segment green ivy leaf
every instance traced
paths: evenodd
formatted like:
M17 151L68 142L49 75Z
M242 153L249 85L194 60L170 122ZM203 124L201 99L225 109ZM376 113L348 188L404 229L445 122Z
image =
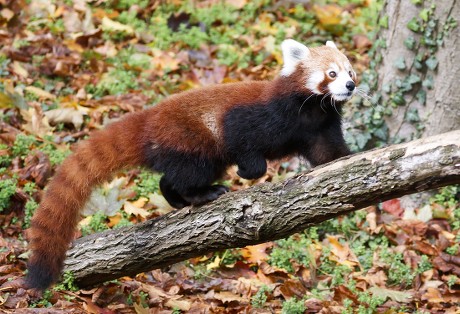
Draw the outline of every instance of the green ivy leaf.
M412 74L407 77L407 82L411 84L415 84L421 82L421 79L419 75L415 74Z
M413 122L419 122L420 120L419 114L417 109L415 108L411 108L407 111L406 116L406 121Z
M426 91L423 89L421 89L417 92L416 97L418 101L421 105L425 105L426 101Z
M405 46L410 50L414 50L416 42L416 41L413 36L409 37L404 41Z
M413 62L415 68L418 70L422 70L423 66L423 65L420 61L416 60L414 60L414 64Z
M392 100L395 104L400 106L405 104L406 102L402 93L397 93L393 95Z
M386 93L389 94L391 91L391 84L385 84L382 86L382 90Z
M435 56L430 56L425 62L425 63L430 70L435 70L437 68L438 62L438 61Z
M418 20L414 17L408 22L407 27L414 32L418 32L420 29L420 25Z
M423 82L422 81L422 86L426 87L426 88L431 90L432 88L433 90L434 84L434 80L432 76L430 75L429 74Z
M388 29L389 18L388 15L386 15L382 17L379 22L379 26L383 27Z
M400 57L395 61L394 65L397 69L402 70L406 69L406 65L404 57L400 56L402 57Z
M426 22L426 20L427 22L430 14L430 10L426 9L422 9L424 10L421 10L419 15L422 20Z

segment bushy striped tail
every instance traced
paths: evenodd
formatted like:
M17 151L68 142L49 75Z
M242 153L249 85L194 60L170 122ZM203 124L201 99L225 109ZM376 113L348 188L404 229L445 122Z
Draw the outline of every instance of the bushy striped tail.
M76 151L67 158L59 168L47 187L46 193L32 219L30 228L28 232L29 244L32 253L28 262L28 273L26 279L26 283L29 287L43 290L47 288L59 278L70 242L74 239L75 230L79 220L79 213L87 201L94 187L99 184L110 179L114 172L123 168L141 165L143 160L142 129L145 119L145 113L136 113L110 125L105 129L92 134L90 139L79 143Z

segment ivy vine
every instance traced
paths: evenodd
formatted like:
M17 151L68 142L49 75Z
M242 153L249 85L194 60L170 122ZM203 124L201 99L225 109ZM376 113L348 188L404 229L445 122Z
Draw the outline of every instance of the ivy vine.
M385 144L389 142L395 143L404 139L389 138L388 128L384 119L385 115L391 115L394 108L412 103L416 101L421 105L425 105L428 90L434 89L434 78L439 62L436 58L436 54L443 44L444 40L457 25L457 21L452 16L448 16L444 25L440 25L439 19L436 15L436 1L433 0L425 4L423 0L410 0L419 10L418 16L413 18L405 25L413 34L404 40L404 47L413 53L413 58L406 58L402 56L396 59L393 65L401 75L379 90L378 81L378 69L386 52L387 46L385 40L380 38L376 39L369 54L371 58L369 69L363 74L361 88L366 92L374 93L369 102L364 99L358 99L353 105L353 113L351 117L354 126L348 129L348 141L353 149L357 151ZM406 109L405 121L414 125L416 131L412 136L417 139L423 131L423 124L416 108L411 107ZM375 34L379 34L381 28L388 28L388 16L382 14L378 24L380 28Z

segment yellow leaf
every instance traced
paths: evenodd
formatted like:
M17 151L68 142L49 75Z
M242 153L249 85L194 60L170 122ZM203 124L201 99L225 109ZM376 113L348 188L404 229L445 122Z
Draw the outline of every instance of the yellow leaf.
M121 221L122 217L121 213L119 212L117 212L114 216L108 217L109 221L107 225L111 228L115 226Z
M149 314L149 308L147 307L145 308L141 305L137 303L134 303L134 308L136 312L136 314Z
M322 6L314 5L313 8L314 11L317 16L319 23L323 26L330 26L337 25L341 23L341 17L342 9L341 7L337 5L332 4L330 5L326 5Z
M32 93L41 99L49 99L53 100L56 99L56 96L44 90L34 86L28 86L24 88L26 89L25 90L31 93Z
M107 17L103 17L102 22L102 29L105 30L115 32L124 32L129 34L133 34L134 30L131 26L127 25L114 21Z
M221 260L219 256L216 256L213 262L209 263L207 266L207 270L215 269L219 267L220 265Z
M78 225L79 227L88 226L91 221L92 217L93 216L88 216L86 217L79 222Z
M0 108L9 108L13 107L13 101L7 94L3 93L0 92Z
M20 62L16 61L13 62L13 66L12 68L13 72L24 78L27 78L29 75L28 71L22 66Z
M265 251L273 246L272 242L268 242L266 243L260 244L252 246L248 246L242 249L241 252L242 256L248 261L252 263L256 263L267 260L268 259L268 255Z
M124 209L127 214L138 216L145 218L151 214L146 210L142 208L140 208L133 204L132 202L126 201L124 205Z
M133 205L140 208L144 207L148 200L148 199L144 197L140 197L139 199L133 202L132 201L132 205Z
M351 267L358 265L359 265L359 260L358 262L357 258L350 249L348 245L344 245L340 244L337 238L332 236L327 236L328 240L331 246L331 251L332 255L330 257L331 260L333 260L342 265L345 265Z

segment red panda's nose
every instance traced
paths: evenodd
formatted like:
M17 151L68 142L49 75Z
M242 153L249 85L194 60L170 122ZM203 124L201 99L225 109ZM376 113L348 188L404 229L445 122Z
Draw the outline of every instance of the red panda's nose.
M353 91L355 88L355 83L352 81L348 81L347 80L346 87L349 91Z

